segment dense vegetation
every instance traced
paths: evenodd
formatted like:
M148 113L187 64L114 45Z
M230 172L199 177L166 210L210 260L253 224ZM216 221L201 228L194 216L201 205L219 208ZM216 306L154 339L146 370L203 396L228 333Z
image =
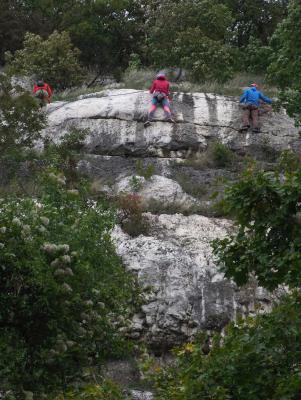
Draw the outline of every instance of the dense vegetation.
M126 272L115 252L109 233L116 222L115 213L102 199L91 200L89 184L76 170L76 155L85 132L71 131L59 145L44 141L45 149L43 153L33 152L34 141L41 140L40 132L45 122L45 118L30 95L19 88L12 89L10 82L1 75L0 98L1 115L0 134L1 151L0 158L1 171L0 182L1 197L0 205L0 397L7 399L23 399L34 395L38 399L67 389L69 384L77 385L73 394L87 398L121 399L121 391L109 382L93 387L82 385L96 375L106 359L119 358L131 352L131 345L118 330L127 326L129 316L139 302L139 294L134 277ZM74 398L71 388L66 398Z
M91 200L88 183L76 172L76 154L80 149L79 139L84 137L85 132L71 132L59 146L46 142L44 154L35 153L32 148L34 143L42 140L40 133L46 120L32 97L1 74L0 79L0 332L0 397L6 400L37 398L122 400L125 395L110 381L90 386L90 379L106 359L127 355L131 345L118 330L126 326L128 314L140 302L135 280L124 271L111 243L109 233L115 222L115 212L101 199ZM111 0L0 0L0 63L9 74L26 74L45 79L58 90L85 83L91 74L112 74L118 79L126 69L135 75L137 69L175 67L185 68L190 79L197 82L208 80L226 82L237 72L267 73L265 78L280 89L279 99L293 117L300 122L301 88L301 6L298 0ZM301 398L301 330L300 307L301 262L300 217L301 169L300 160L289 153L285 153L277 171L271 172L258 171L252 166L226 192L223 207L236 223L238 230L226 239L214 241L213 247L222 271L239 285L244 285L252 275L269 291L282 284L295 291L282 300L269 315L262 315L229 325L225 336L217 335L212 341L212 347L208 355L203 354L203 338L178 350L176 364L155 376L158 400L266 400L296 400ZM123 210L128 213L123 223L125 229L130 216L134 222L141 219L142 209L137 199L132 210L126 197L121 199Z
M233 70L240 70L264 71L268 64L270 52L270 39L279 23L286 16L288 1L274 0L270 1L260 0L253 1L227 0L196 0L192 2L188 0L169 1L145 0L83 1L65 0L38 1L0 0L0 7L3 12L0 17L0 62L4 63L6 51L14 51L22 48L22 43L27 31L45 38L55 31L69 33L73 44L81 51L81 60L83 64L100 72L113 72L117 75L128 66L132 54L137 54L143 66L176 66L190 69L195 79L227 79Z

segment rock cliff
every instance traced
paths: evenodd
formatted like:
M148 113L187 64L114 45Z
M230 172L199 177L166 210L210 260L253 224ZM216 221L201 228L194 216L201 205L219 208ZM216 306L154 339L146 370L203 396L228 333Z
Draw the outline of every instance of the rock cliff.
M95 188L111 196L134 192L143 200L147 211L144 216L148 223L148 231L134 238L117 226L112 234L118 252L127 268L137 274L142 286L152 288L139 313L134 316L129 335L134 338L143 339L160 351L193 337L199 329L207 330L222 329L228 321L253 312L257 303L268 309L270 301L266 293L253 283L240 290L233 283L226 280L218 271L213 258L210 243L213 239L223 237L233 228L231 221L220 217L217 210L212 207L212 193L222 193L225 180L235 180L244 162L244 156L249 154L259 160L264 168L269 169L280 151L287 149L300 150L301 140L292 120L282 111L278 113L265 113L261 116L262 130L261 134L239 133L241 114L237 99L229 97L200 93L178 93L173 96L172 107L176 124L171 124L164 121L162 110L157 111L156 120L146 129L143 125L149 105L149 96L146 92L124 89L94 93L69 102L56 102L47 108L48 125L44 132L57 142L72 128L87 130L82 159L78 167L93 179ZM220 162L210 161L210 147L214 141L226 145L235 159L229 158Z

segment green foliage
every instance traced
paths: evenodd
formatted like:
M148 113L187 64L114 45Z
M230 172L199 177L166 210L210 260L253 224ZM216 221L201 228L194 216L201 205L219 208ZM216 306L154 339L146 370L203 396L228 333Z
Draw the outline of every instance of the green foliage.
M244 69L249 72L256 73L260 73L265 72L270 63L270 61L272 54L272 47L265 45L259 39L254 37L250 37L248 45L244 48L240 54L240 56L243 60L244 64Z
M141 19L143 10L138 7L136 1L130 0L115 0L110 2L104 1L93 1L75 2L64 15L63 26L70 34L74 43L82 52L81 58L84 63L95 67L101 73L117 73L119 69L125 69L133 56L131 55L138 52L141 38L140 26L142 22Z
M25 17L20 8L11 0L0 0L0 7L1 11L0 16L0 64L4 63L4 56L6 51L14 51L21 47L24 35L25 23ZM20 21L24 19L24 24Z
M229 28L231 32L230 40L237 48L244 48L248 46L249 40L253 38L258 39L263 46L267 45L270 37L273 33L278 23L285 17L289 0L271 0L267 1L263 0L223 0L222 3L226 5L231 12L233 22ZM248 54L243 53L244 57L248 58ZM262 60L264 64L266 60Z
M231 165L234 159L234 157L233 153L227 146L223 144L218 142L214 142L211 148L211 154L212 160L215 166L218 167L223 168Z
M13 88L8 78L4 75L0 75L0 108L1 112L0 129L0 152L1 156L10 152L18 150L24 147L31 147L35 140L37 140L40 136L39 132L45 124L45 118L42 113L38 113L38 108L36 103L32 96L20 88Z
M255 275L260 285L271 290L275 288L280 284L285 284L291 287L301 287L301 273L300 206L301 174L301 167L296 157L292 157L287 154L282 157L281 166L281 171L271 172L255 171L251 165L238 182L226 189L224 201L224 206L227 212L233 216L238 227L235 233L224 239L214 241L214 250L221 264L221 268L225 273L226 277L233 278L238 285L246 284L251 273Z
M282 104L286 109L290 115L296 118L299 124L301 121L301 115L300 111L301 101L301 61L299 56L301 49L300 37L301 25L301 6L299 1L291 0L289 3L287 18L278 26L271 40L271 45L273 49L272 62L268 69L268 76L271 82L275 83L281 90L279 98Z
M226 6L217 1L199 0L194 2L188 1L173 1L167 0L159 3L156 1L147 2L148 17L147 20L147 29L150 33L147 40L148 50L148 55L155 66L161 67L162 65L169 66L177 65L190 70L193 78L198 81L202 81L206 79L215 79L219 81L224 81L230 77L232 73L231 68L231 53L225 45L225 38L227 35L227 30L231 22L231 16L229 11Z
M87 201L85 188L67 189L65 176L51 170L41 181L43 189L37 199L10 197L1 199L0 208L0 301L1 305L0 322L0 384L4 391L10 389L18 395L24 390L36 393L64 387L85 373L90 366L101 365L104 359L123 356L128 350L130 345L118 334L118 328L126 325L126 317L136 303L138 298L134 279L125 272L111 242L109 233L115 223L114 214L104 203Z
M143 185L143 181L137 176L133 175L130 180L130 184L132 192L136 193L140 191L142 189Z
M153 176L155 171L155 167L153 164L149 163L145 166L143 164L142 160L137 160L136 165L136 170L138 175L143 177L147 180L148 180Z
M76 390L77 389L72 389L68 390L63 394L58 395L52 400L126 400L121 390L117 385L110 381L105 381L100 385L88 385Z
M229 326L224 337L218 335L213 338L212 345L209 355L203 353L206 346L206 340L202 339L194 344L189 343L177 352L176 365L161 371L155 378L155 383L157 387L155 398L159 400L197 400L201 399L224 400L298 400L301 395L301 298L300 293L296 293L287 298L269 314L259 316L245 320Z
M45 117L42 113L38 112L38 105L31 95L17 87L13 88L8 78L4 74L0 75L0 110L1 115L0 124L0 185L6 184L8 180L13 178L20 167L20 162L26 158L26 152L40 137L40 131L44 125L45 121Z
M64 32L60 33L55 30L45 41L41 36L30 33L26 33L22 50L17 50L14 55L7 53L7 59L9 66L9 70L11 74L22 74L33 75L38 78L43 79L53 87L61 89L80 83L84 79L83 70L79 63L78 58L80 53L78 49L74 48L72 44L68 33Z

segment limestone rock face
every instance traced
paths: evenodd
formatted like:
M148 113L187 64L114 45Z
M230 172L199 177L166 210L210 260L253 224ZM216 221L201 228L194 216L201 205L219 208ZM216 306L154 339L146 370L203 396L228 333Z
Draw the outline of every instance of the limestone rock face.
M135 338L142 338L157 348L163 350L183 341L191 338L200 330L220 330L231 320L235 319L239 315L244 315L254 312L255 303L268 300L268 295L254 285L239 291L233 283L224 279L223 275L218 272L212 256L211 241L216 238L223 238L232 228L231 223L224 219L211 219L198 215L184 216L180 214L155 216L148 213L148 219L151 226L149 236L139 236L132 239L117 226L113 234L116 245L117 252L122 258L125 265L128 269L138 274L139 280L143 286L151 288L151 292L140 313L134 316L132 327L132 333Z
M144 215L149 225L148 232L132 238L117 225L112 234L117 252L121 257L126 268L136 274L140 283L147 291L145 303L133 319L128 335L133 338L145 340L160 352L193 337L200 330L220 330L230 321L241 315L252 314L257 306L261 305L265 310L270 308L270 297L254 283L240 290L219 273L212 254L211 240L225 237L233 228L229 220L217 217L218 213L211 208L213 194L221 197L224 185L220 182L236 180L243 165L243 156L248 153L258 159L266 170L272 169L275 154L285 149L301 150L301 140L293 121L282 111L278 113L269 112L261 115L262 133L256 134L239 132L242 112L236 98L200 93L177 93L173 95L172 108L176 124L165 122L162 109L157 110L155 121L147 129L143 126L151 98L147 92L127 89L115 89L82 96L75 101L54 103L47 107L48 123L43 133L58 142L72 128L88 130L78 168L92 178L95 190L114 198L127 193L135 193L149 212ZM236 157L235 167L230 159L216 164L203 157L214 140L227 146ZM151 202L156 202L156 210L150 208ZM152 174L146 174L151 168Z
M165 122L162 109L157 109L156 120L152 125L145 129L142 123L146 118L151 96L147 92L129 89L109 90L89 95L76 101L55 103L48 108L48 126L44 133L57 139L73 127L80 129L89 129L89 134L86 141L86 151L94 154L111 155L126 155L168 157L182 157L192 152L202 151L213 138L229 145L234 150L247 150L253 152L264 146L278 151L288 148L300 149L300 142L298 131L293 122L284 112L276 113L268 113L262 116L262 131L261 135L243 134L238 131L241 121L241 114L237 98L200 93L177 93L173 95L172 108L176 124Z

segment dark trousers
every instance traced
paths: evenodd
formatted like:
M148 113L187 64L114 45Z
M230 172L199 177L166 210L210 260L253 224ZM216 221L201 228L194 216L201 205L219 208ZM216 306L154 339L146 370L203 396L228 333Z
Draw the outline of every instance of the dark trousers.
M253 105L244 105L243 108L243 126L247 126L250 125L250 118L252 121L252 128L259 128L259 110L257 106Z

